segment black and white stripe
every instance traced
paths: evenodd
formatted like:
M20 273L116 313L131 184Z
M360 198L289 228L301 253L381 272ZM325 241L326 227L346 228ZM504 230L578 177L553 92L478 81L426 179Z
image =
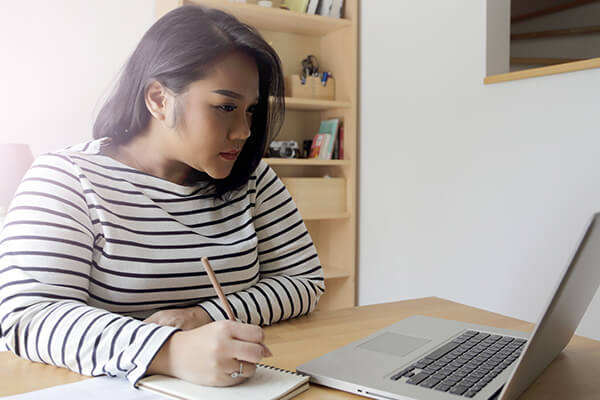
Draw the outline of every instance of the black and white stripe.
M226 199L212 199L205 184L182 186L130 168L100 153L101 139L39 157L24 178L10 207L0 238L0 332L10 350L21 357L68 368L81 374L123 376L134 383L143 376L152 358L176 329L140 322L156 310L197 305L206 310L214 320L226 318L226 314L200 262L201 257L208 257L238 318L249 323L266 325L312 312L324 290L323 272L313 243L290 195L272 169L262 161L246 185Z

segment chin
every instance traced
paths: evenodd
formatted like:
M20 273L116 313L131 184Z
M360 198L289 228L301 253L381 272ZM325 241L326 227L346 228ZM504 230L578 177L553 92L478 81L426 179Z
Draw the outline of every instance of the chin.
M224 169L218 168L220 169L215 169L207 170L206 172L211 178L216 179L224 179L228 177L231 173L232 168L228 168Z

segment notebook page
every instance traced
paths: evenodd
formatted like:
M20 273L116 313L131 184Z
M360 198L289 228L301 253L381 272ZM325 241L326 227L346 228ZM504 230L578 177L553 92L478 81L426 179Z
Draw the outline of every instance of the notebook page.
M147 377L139 381L139 388L152 391L174 399L193 400L197 399L208 400L237 400L241 399L248 400L256 399L258 400L290 398L287 394L294 396L308 389L309 377L259 364L253 377L236 386L226 387L212 387L197 385L175 378L157 375Z

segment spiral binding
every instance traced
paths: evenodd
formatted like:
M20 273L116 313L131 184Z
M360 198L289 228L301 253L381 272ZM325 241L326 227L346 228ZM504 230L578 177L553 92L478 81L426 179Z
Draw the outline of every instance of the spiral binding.
M257 366L277 371L282 372L301 377L308 376L308 375L292 371L275 367L273 366L258 363Z

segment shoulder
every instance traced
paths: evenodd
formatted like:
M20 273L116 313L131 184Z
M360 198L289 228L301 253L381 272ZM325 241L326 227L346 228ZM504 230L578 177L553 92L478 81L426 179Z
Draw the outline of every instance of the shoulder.
M277 175L275 171L268 165L264 159L261 159L258 166L256 167L254 171L251 175L250 179L255 181L255 187L259 187L263 186L270 181L274 179L277 179Z
M99 146L101 140L90 141L71 146L55 151L46 153L39 156L35 159L27 175L44 176L63 177L67 176L74 179L78 180L80 172L79 164L81 160L89 159L98 153Z

